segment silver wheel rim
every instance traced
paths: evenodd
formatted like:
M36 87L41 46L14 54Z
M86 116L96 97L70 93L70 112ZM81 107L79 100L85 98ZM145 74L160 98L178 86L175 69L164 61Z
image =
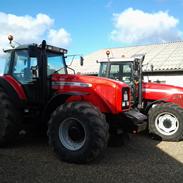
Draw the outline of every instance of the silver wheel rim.
M59 138L63 146L68 149L72 151L76 151L82 148L86 140L86 131L81 121L76 118L74 118L70 117L61 122L59 128Z
M162 112L164 113L161 113L156 117L155 122L156 129L162 134L168 136L175 134L178 131L179 127L179 121L175 115L171 113L167 112Z

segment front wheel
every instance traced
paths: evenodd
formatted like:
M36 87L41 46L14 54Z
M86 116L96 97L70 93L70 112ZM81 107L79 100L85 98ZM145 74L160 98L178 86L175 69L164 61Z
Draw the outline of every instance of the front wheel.
M53 113L48 126L48 131L49 141L61 159L68 162L77 163L86 163L91 161L97 158L103 152L107 145L108 139L108 125L102 113L95 107L85 102L73 102L67 103L62 105L56 109Z
M170 103L165 103L157 105L149 110L149 132L157 135L163 140L170 141L178 141L182 139L183 137L183 109L177 105Z

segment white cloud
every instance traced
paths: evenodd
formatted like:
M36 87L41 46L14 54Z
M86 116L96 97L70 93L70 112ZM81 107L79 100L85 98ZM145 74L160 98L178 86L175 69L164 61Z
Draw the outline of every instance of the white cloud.
M153 13L147 13L140 10L136 10L132 8L129 8L119 14L113 14L114 20L114 24L115 28L114 29L111 33L111 38L112 40L121 42L126 43L142 43L159 42L163 42L179 40L181 39L182 33L178 28L177 26L179 22L179 20L172 16L167 12L161 11Z
M59 28L58 30L53 29L55 21L47 15L45 14L40 13L35 16L35 17L27 15L23 16L17 16L12 14L8 14L1 12L0 13L0 73L2 72L3 68L3 64L1 60L3 53L2 49L5 48L9 48L9 43L7 38L9 34L13 35L16 42L23 44L24 43L36 43L40 44L43 39L46 39L48 43L53 44L57 46L63 47L67 47L71 41L71 37L69 33L63 28Z
M64 29L62 28L58 30L51 29L48 34L48 39L50 44L52 44L56 46L59 46L60 44L61 43L66 46L68 46L71 41L71 35Z
M57 45L57 46L61 46L63 47L68 46L71 40L70 35L64 28L59 28L61 29L55 30L53 29L54 23L54 19L50 18L48 15L40 13L38 14L34 17L28 15L22 16L17 16L12 14L8 14L1 12L0 13L0 28L1 26L0 33L0 49L5 48L8 46L8 42L7 37L9 34L12 34L17 42L22 43L20 44L26 43L30 43L34 42L36 43L40 43L42 39L46 39L49 42L58 44Z

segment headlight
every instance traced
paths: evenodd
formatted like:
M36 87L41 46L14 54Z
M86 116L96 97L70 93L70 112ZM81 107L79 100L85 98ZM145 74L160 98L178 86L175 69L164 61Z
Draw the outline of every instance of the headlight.
M123 95L124 101L128 101L129 99L128 98L128 94L126 90L125 90Z
M128 109L130 104L130 99L129 95L130 93L130 89L126 87L122 89L122 108L124 109Z

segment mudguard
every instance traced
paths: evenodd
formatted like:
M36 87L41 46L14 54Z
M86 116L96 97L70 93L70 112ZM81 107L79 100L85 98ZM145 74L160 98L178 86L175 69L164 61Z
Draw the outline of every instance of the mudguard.
M49 101L45 107L43 111L42 118L43 121L47 120L45 121L47 121L51 113L59 106L65 103L69 97L76 96L82 96L80 97L88 95L88 93L75 91L71 91L73 92L69 92L59 93L53 96Z

